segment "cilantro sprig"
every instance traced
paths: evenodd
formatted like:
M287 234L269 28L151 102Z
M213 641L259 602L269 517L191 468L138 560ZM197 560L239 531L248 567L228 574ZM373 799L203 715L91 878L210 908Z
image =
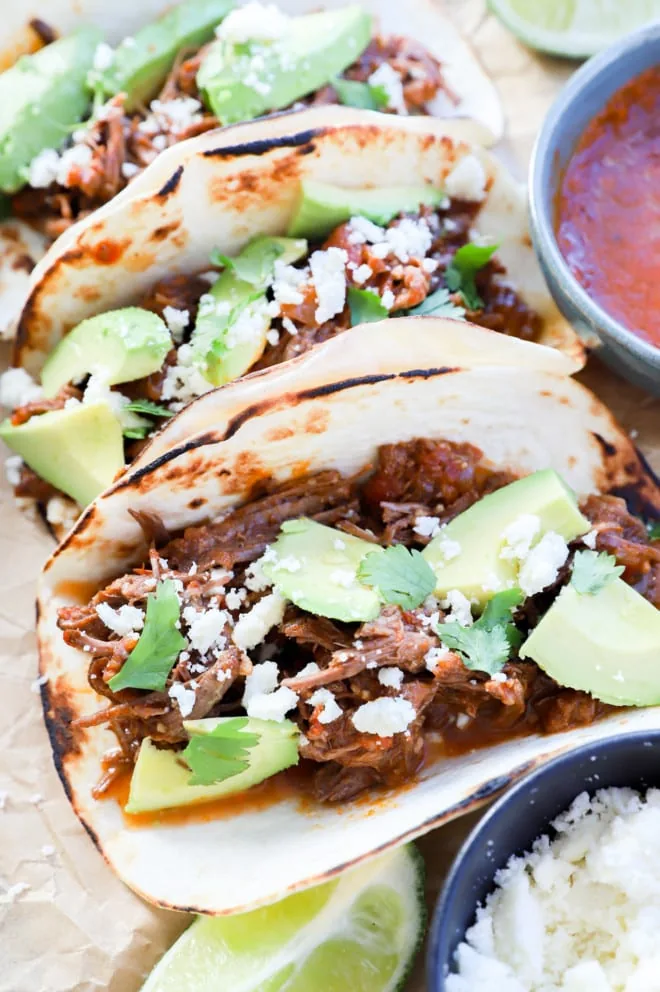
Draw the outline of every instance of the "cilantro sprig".
M452 302L448 289L444 288L440 288L428 296L417 306L406 311L406 316L425 316L448 317L458 319L465 319L465 309L457 306Z
M352 286L348 288L347 295L351 318L351 327L358 324L383 320L389 317L389 312L383 304L379 295L371 290L365 289L359 289Z
M358 580L377 589L384 602L396 604L405 609L413 609L421 604L434 590L436 581L434 572L418 550L408 550L404 545L394 545L381 552L370 552L363 558L357 573Z
M121 669L107 684L114 691L130 688L160 691L164 689L171 670L179 654L187 644L176 625L180 618L180 605L173 579L159 582L154 593L148 595L144 626L136 645L127 658Z
M579 594L595 595L624 572L624 566L617 565L615 557L606 553L588 550L586 551L578 551L574 556L570 583Z
M337 77L331 83L338 96L341 104L353 107L378 111L387 107L389 100L387 92L383 86Z
M189 785L211 785L234 776L246 770L249 766L249 751L259 743L260 736L252 732L244 732L244 728L249 724L248 718L238 717L221 723L209 733L192 735L182 755L192 773L189 781Z
M523 593L518 587L495 594L488 603L482 615L472 626L464 627L453 621L436 625L435 630L444 645L460 654L466 667L471 670L480 671L493 675L499 672L510 658L513 649L520 645L522 637L512 620L512 612L525 598Z
M466 306L469 310L479 310L484 304L476 289L475 274L488 263L499 246L498 244L485 246L472 243L467 243L459 248L445 271L444 277L447 288L453 292L460 291Z

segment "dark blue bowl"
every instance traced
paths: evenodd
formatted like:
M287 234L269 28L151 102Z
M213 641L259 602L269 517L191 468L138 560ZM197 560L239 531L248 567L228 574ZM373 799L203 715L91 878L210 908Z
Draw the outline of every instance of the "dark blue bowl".
M549 829L550 822L570 805L574 798L585 790L591 794L602 788L627 786L643 791L650 787L660 787L660 732L626 734L581 747L560 756L522 780L502 797L483 818L458 853L438 900L431 928L427 965L429 992L445 992L445 976L451 971L456 948L473 922L477 905L492 891L494 874L515 854L519 855L530 849L535 839Z
M634 382L660 395L660 349L638 337L612 317L593 300L574 277L558 247L554 230L554 208L560 178L584 129L618 89L641 72L660 63L660 23L655 23L632 33L585 63L567 82L543 122L531 158L529 189L531 236L543 271L554 299L564 315L583 336L593 339L594 335L602 342L602 356L608 364Z

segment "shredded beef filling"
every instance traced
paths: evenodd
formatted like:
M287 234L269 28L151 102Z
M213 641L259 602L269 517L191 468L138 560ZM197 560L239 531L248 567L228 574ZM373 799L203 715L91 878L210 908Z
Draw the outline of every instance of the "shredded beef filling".
M168 77L156 99L164 103L179 98L191 98L199 101L201 106L190 124L182 126L149 115L146 109L142 112L126 111L122 94L109 101L99 119L91 125L84 143L91 149L92 159L83 167L77 167L69 174L66 187L55 183L45 188L25 187L11 198L12 212L49 238L55 239L66 229L110 200L166 148L219 126L218 118L204 109L196 83L196 77L208 45L196 52L186 48L179 52ZM349 79L364 81L381 65L388 64L399 74L403 86L404 110L408 113L422 113L439 92L444 91L451 101L455 99L444 83L440 63L418 43L399 36L376 36L361 56L344 74ZM340 102L336 90L328 86L302 101L300 105L335 104ZM32 22L35 29L45 38L38 26L44 22Z
M104 774L95 794L105 791L115 776L134 763L141 741L148 735L161 746L179 748L186 742L180 710L169 691L177 683L196 689L192 718L242 713L243 682L257 664L274 657L280 670L280 683L298 693L297 709L290 713L305 737L300 753L314 773L314 794L322 801L344 801L371 787L408 781L424 761L434 737L445 736L449 753L463 735L465 749L530 731L556 732L592 722L608 709L583 693L559 686L531 662L512 658L504 667L504 679L468 669L458 654L449 652L430 666L428 653L440 646L431 618L445 616L435 600L411 611L389 604L374 621L350 624L317 617L289 604L280 622L250 654L235 647L231 639L233 623L271 590L259 581L253 565L278 534L282 521L305 516L385 544L402 540L408 547L422 547L428 540L413 530L417 516L434 516L447 521L486 494L514 480L513 474L494 470L473 445L420 439L381 447L372 476L346 479L333 470L256 492L245 505L219 519L171 536L153 514L136 515L152 548L145 566L117 579L94 596L89 605L61 608L57 622L67 643L89 653L89 684L109 704L81 725L107 724L116 734L120 746L106 757ZM164 691L112 690L107 683L120 669L139 638L137 632L120 635L107 628L96 610L97 605L145 607L147 597L164 576L178 581L182 605L205 609L215 605L229 613L220 646L203 654L191 646L176 662ZM623 499L593 495L582 506L597 532L597 548L609 551L627 568L624 577L657 606L660 542L649 541L645 528L628 512ZM382 736L358 731L350 718L363 703L388 696L409 700L416 714L405 733ZM523 635L538 622L539 605L568 579L568 568L560 572L554 588L528 600L513 618ZM309 702L318 689L329 689L343 712L329 723L322 720L323 707ZM378 672L394 665L403 675L398 688L381 683Z

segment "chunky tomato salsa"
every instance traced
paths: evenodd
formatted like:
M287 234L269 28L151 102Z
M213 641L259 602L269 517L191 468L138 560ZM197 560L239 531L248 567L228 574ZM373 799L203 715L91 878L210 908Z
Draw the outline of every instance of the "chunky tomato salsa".
M640 74L620 88L584 130L563 177L558 198L556 224L559 246L577 280L607 312L644 340L660 347L660 67L654 67Z

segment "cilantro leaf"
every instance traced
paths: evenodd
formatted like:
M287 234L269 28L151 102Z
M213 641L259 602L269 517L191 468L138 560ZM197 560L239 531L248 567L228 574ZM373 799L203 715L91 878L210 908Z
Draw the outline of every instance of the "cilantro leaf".
M238 256L231 258L214 249L210 257L211 264L232 270L237 278L263 290L272 274L275 262L279 256L283 254L283 247L271 237L265 236L259 236L254 239L242 250Z
M360 581L377 589L384 602L398 604L405 609L413 609L422 603L435 587L436 579L433 571L419 551L407 549L404 545L394 545L381 552L371 552L365 555L358 570L357 576Z
M160 691L164 689L170 672L179 654L185 647L187 642L176 626L180 617L180 604L173 580L165 580L158 583L156 591L148 596L144 627L135 648L130 653L121 669L108 683L114 692L128 687Z
M440 288L428 296L419 304L415 307L406 311L406 316L428 316L449 317L459 319L465 319L465 309L456 306L451 300L448 289L444 288Z
M444 645L460 654L466 667L471 670L480 671L493 675L499 672L507 662L511 653L511 647L504 628L500 625L488 630L475 624L471 627L463 627L454 621L438 625L438 632Z
M389 312L383 304L377 293L367 289L358 289L351 286L348 290L347 295L351 317L351 326L363 323L377 321L388 318Z
M134 426L123 429L123 436L128 439L136 439L140 440L145 439L152 429L152 425L145 425L139 426Z
M389 100L388 94L383 86L337 77L331 83L339 98L340 103L347 106L378 111L387 107Z
M446 270L444 276L447 288L453 292L460 290L468 310L477 310L483 306L483 301L478 294L475 282L475 274L489 262L499 245L480 245L473 243L467 243L458 249Z
M500 671L509 658L513 649L520 645L522 637L512 620L512 612L525 598L519 587L496 593L488 603L482 615L472 626L464 627L453 621L436 625L435 629L443 644L459 653L468 669L483 672L493 675Z
M572 573L570 583L578 593L594 595L624 572L624 566L617 565L615 557L606 553L588 550L576 552L573 561Z
M647 524L647 528L649 539L652 541L656 540L660 540L660 521L656 521L652 522L650 520Z
M249 750L258 744L260 738L258 734L241 732L248 724L248 719L238 717L222 723L208 733L192 735L182 755L191 770L190 785L211 785L237 775L249 767Z
M163 406L145 399L139 399L128 403L124 409L141 414L145 414L156 417L169 418L173 416L173 413Z

